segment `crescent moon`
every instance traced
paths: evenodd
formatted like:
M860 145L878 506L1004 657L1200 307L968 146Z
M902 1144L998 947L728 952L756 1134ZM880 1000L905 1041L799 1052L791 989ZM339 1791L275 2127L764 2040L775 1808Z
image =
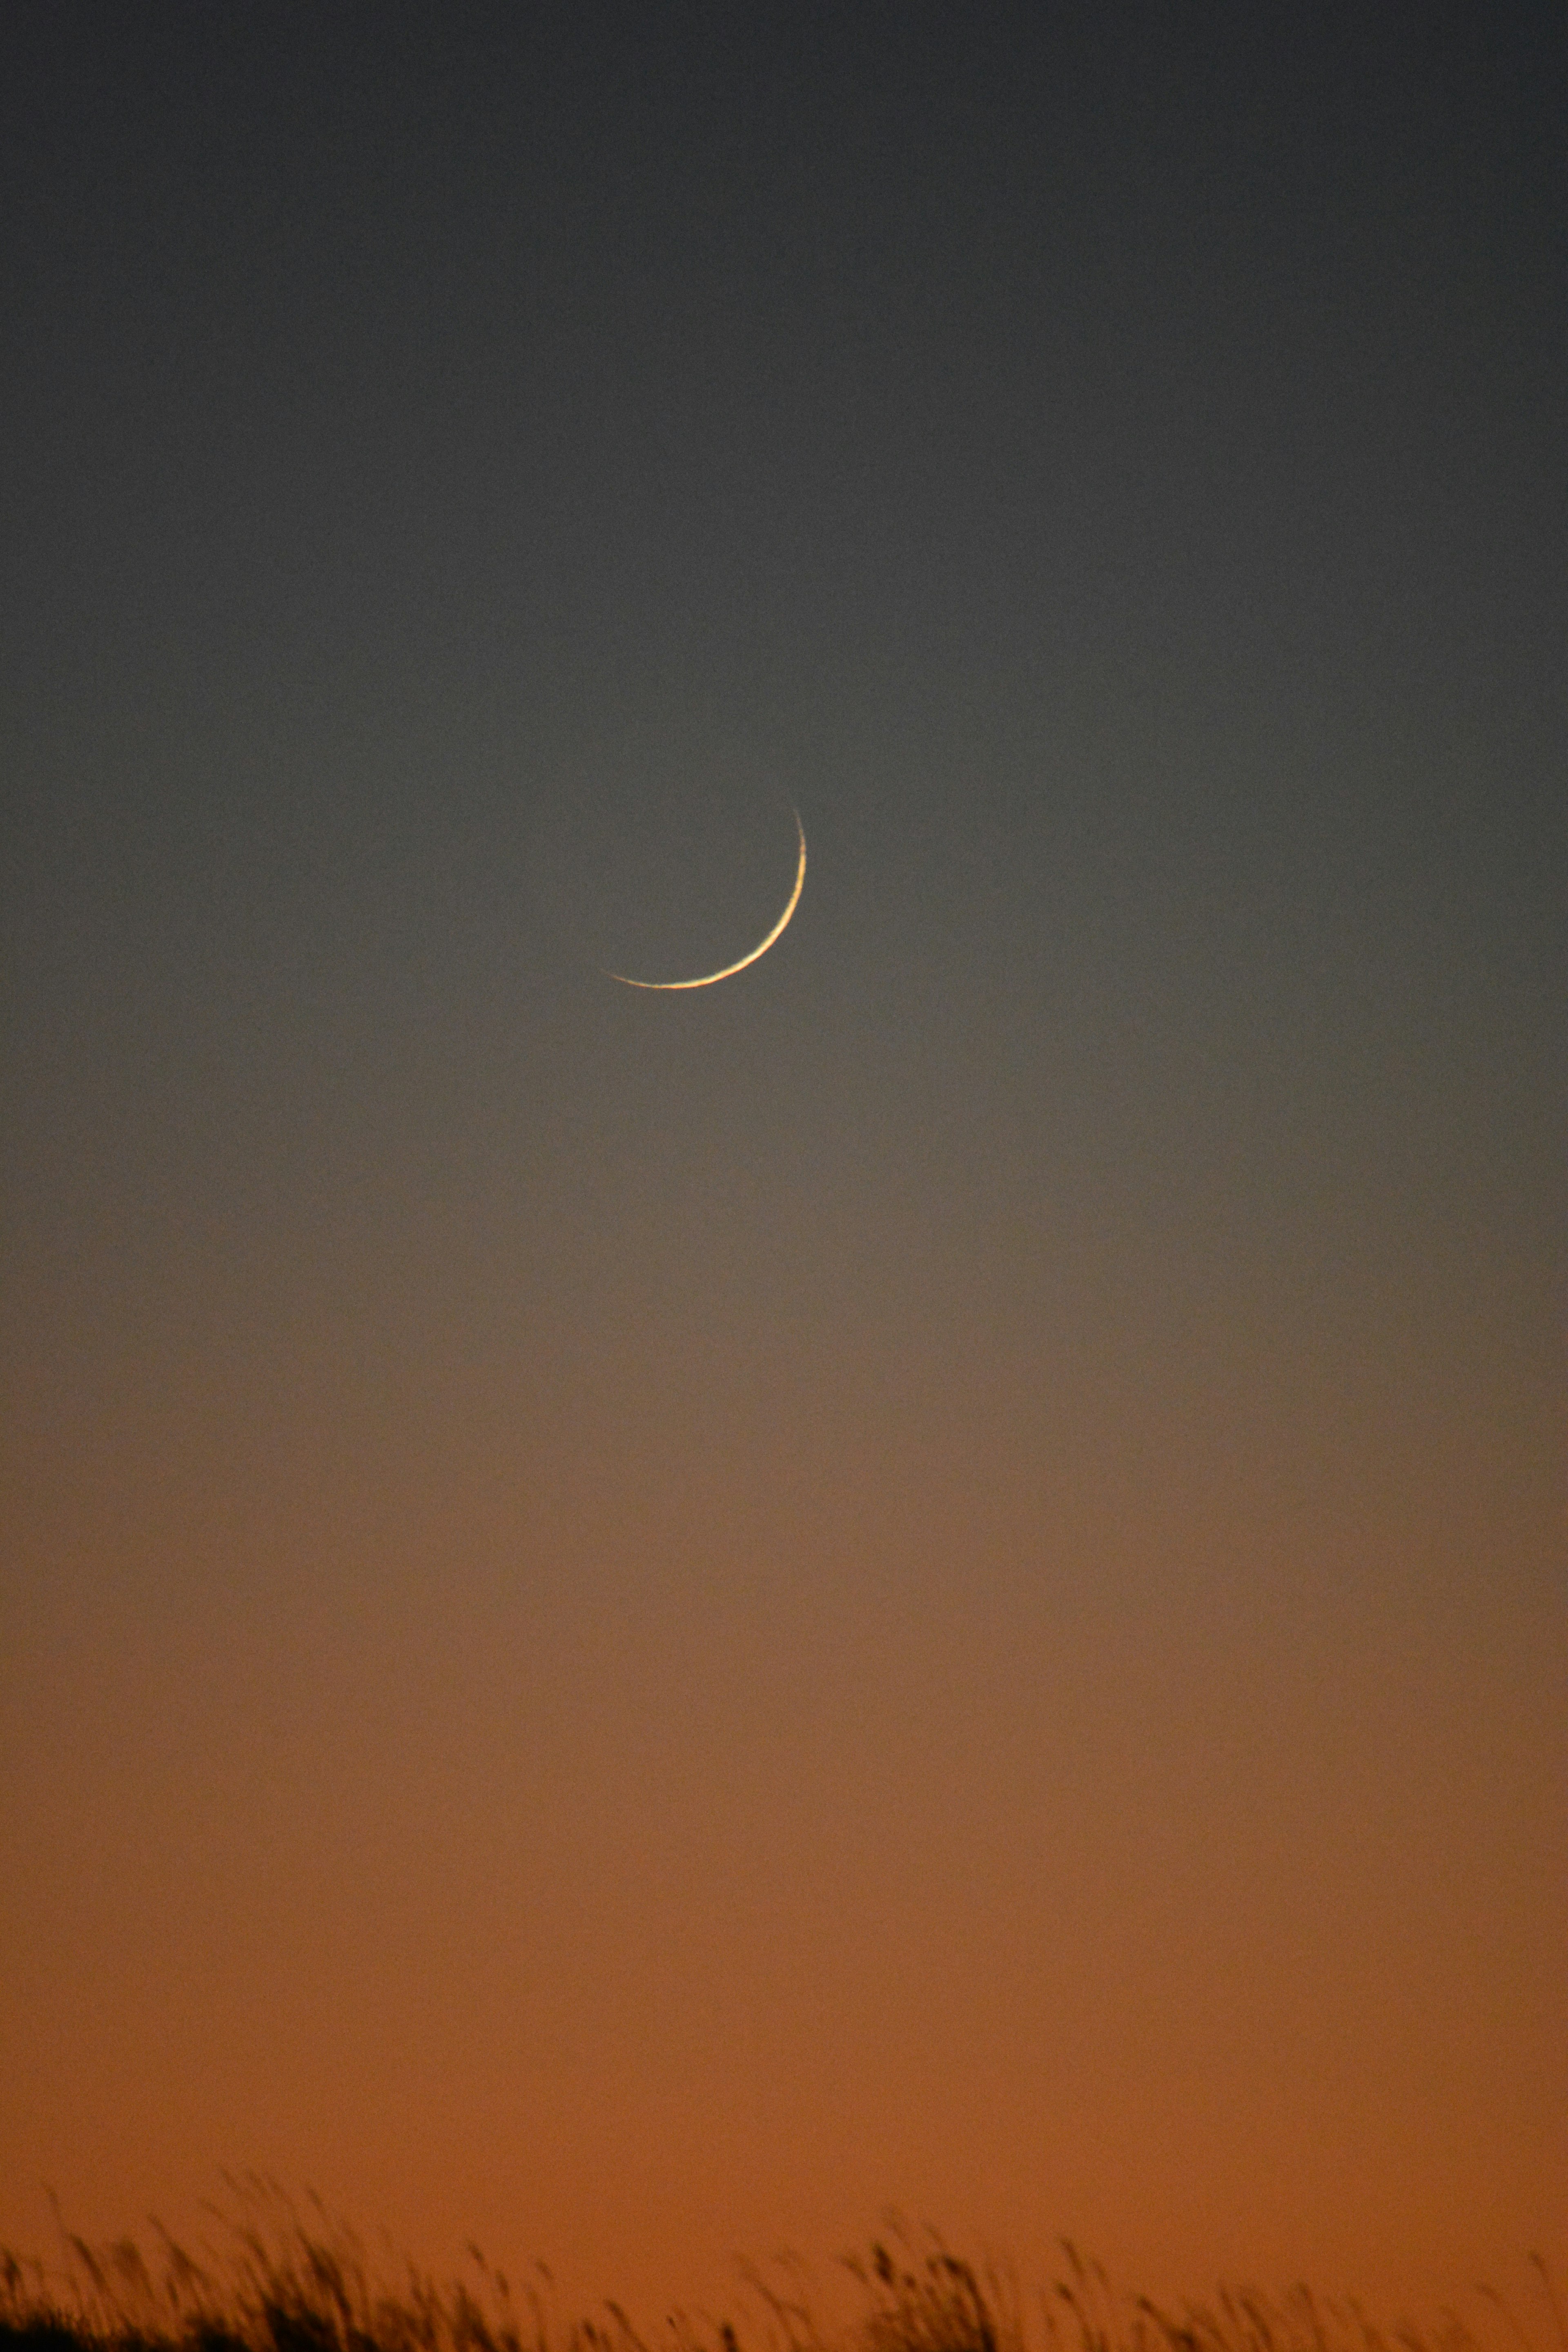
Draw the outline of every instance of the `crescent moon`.
M781 916L761 942L738 961L709 974L668 982L652 982L609 971L605 975L633 988L662 992L685 991L710 986L739 972L756 962L776 942L792 919L803 892L806 868L806 843L798 811L794 811L799 839L798 865L793 889Z

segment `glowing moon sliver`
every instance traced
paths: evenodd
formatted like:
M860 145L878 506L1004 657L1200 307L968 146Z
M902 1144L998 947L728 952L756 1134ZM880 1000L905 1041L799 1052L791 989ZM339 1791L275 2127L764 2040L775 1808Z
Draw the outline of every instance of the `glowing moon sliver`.
M795 814L799 839L798 865L793 890L781 916L762 941L739 961L707 975L668 982L652 982L616 972L606 972L606 976L631 987L659 992L685 991L710 986L739 972L758 961L775 943L791 920L802 895L806 869L806 844L797 810Z

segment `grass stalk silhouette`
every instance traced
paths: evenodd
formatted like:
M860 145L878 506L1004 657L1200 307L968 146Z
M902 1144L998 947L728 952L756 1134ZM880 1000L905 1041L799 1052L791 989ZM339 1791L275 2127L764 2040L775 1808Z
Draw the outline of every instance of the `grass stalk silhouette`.
M221 2245L193 2255L154 2221L150 2251L130 2237L94 2246L57 2221L61 2249L55 2267L0 2246L0 2352L656 2352L619 2305L606 2300L596 2315L561 2320L550 2271L536 2263L515 2295L510 2280L470 2243L473 2277L442 2282L387 2251L378 2271L357 2234L310 2196L304 2211L275 2184L252 2176L226 2181L239 2210L208 2206ZM740 2264L737 2315L669 2313L657 2333L658 2352L1495 2352L1489 2332L1446 2310L1430 2327L1378 2326L1355 2301L1333 2302L1300 2286L1280 2299L1237 2288L1173 2309L1115 2291L1103 2268L1061 2240L1062 2274L1028 2307L1009 2268L954 2254L936 2234L895 2224L865 2252L842 2259L862 2298L859 2316L829 2327L815 2312L806 2266L784 2257L769 2271ZM1568 2325L1547 2263L1531 2256L1541 2312L1532 2329L1494 2288L1478 2287L1479 2305L1503 2330L1510 2352L1568 2352Z

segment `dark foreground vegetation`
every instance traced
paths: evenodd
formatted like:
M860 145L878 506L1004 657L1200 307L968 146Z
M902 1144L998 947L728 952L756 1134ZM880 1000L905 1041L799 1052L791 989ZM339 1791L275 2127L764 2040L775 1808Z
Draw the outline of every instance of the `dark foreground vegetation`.
M784 2264L775 2276L742 2265L732 2316L676 2311L650 2336L608 2301L595 2317L561 2318L548 2271L539 2264L518 2290L472 2246L473 2280L443 2283L404 2263L373 2271L360 2239L313 2202L306 2215L269 2185L246 2184L239 2218L215 2212L221 2251L193 2255L155 2225L151 2252L130 2238L96 2247L61 2228L61 2254L54 2267L0 2248L0 2352L1568 2352L1563 2306L1546 2264L1533 2256L1531 2304L1524 2313L1481 2287L1473 2321L1447 2311L1430 2326L1377 2325L1356 2302L1331 2302L1302 2287L1281 2298L1224 2289L1210 2302L1164 2309L1145 2297L1117 2294L1102 2271L1064 2240L1059 2277L1027 2302L1005 2269L956 2256L938 2238L897 2231L844 2264L862 2297L858 2316L830 2327L816 2317L805 2269Z

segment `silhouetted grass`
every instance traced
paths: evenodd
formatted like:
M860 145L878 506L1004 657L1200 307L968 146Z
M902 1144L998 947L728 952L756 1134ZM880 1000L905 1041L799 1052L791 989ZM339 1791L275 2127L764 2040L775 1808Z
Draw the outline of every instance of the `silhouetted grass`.
M195 2257L154 2223L152 2252L129 2237L96 2247L61 2227L60 2258L53 2268L0 2247L0 2352L654 2352L619 2305L606 2301L596 2316L561 2321L548 2270L537 2264L519 2291L471 2245L475 2283L440 2282L405 2263L389 2262L396 2282L373 2270L359 2237L310 2199L306 2215L270 2183L237 2183L238 2216L214 2211L223 2249ZM844 2263L862 2294L859 2317L830 2328L816 2315L804 2266L742 2267L736 2316L670 2314L657 2334L660 2352L1494 2352L1500 2328L1510 2352L1568 2352L1568 2328L1547 2265L1533 2256L1539 2307L1529 2325L1491 2289L1476 2290L1485 2316L1476 2327L1447 2311L1430 2327L1378 2326L1355 2301L1334 2303L1302 2287L1278 2300L1250 2291L1221 2290L1213 2302L1164 2309L1146 2297L1119 2294L1100 2267L1062 2241L1062 2274L1026 2308L1009 2271L954 2255L932 2232L918 2240L900 2228Z

